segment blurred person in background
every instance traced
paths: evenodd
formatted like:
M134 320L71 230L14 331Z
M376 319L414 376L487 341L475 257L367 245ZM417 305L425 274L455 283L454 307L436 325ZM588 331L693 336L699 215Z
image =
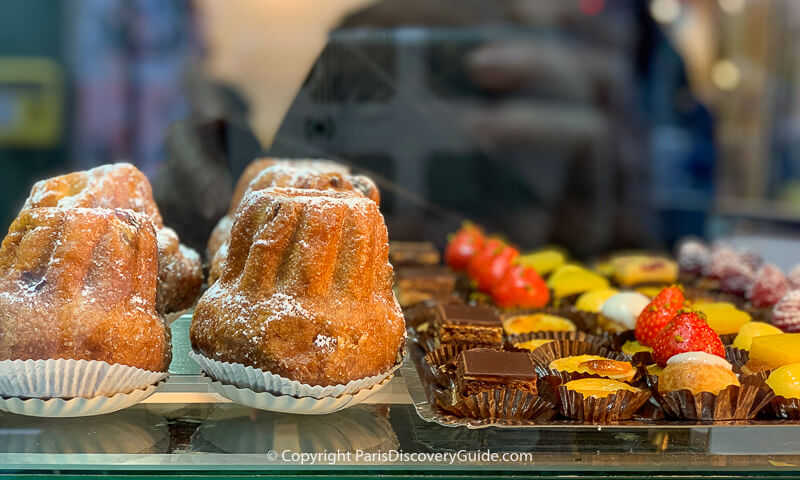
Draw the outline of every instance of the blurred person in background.
M264 150L273 155L329 157L375 173L386 197L386 218L393 238L425 238L442 242L464 217L504 232L525 248L556 241L585 256L611 247L664 245L685 230L696 231L697 219L659 208L652 192L668 198L687 183L711 196L710 167L714 159L710 118L690 93L680 58L651 19L644 1L567 0L555 2L532 0L350 0L320 4L314 0L167 1L145 0L128 1L75 0L72 35L75 88L75 136L70 165L75 169L120 160L132 161L150 175L165 217L193 247L201 249L214 223L228 205L232 183L250 160ZM388 63L369 46L374 38L391 44ZM391 99L385 107L369 101L386 92ZM403 58L424 64L421 69L409 72ZM321 90L335 95L309 102ZM669 232L658 227L667 219L671 223Z

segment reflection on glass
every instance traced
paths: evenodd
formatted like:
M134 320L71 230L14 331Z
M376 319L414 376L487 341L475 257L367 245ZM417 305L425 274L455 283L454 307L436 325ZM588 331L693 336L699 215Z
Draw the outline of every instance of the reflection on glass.
M388 420L389 408L385 406L371 405L360 405L332 414L319 416L309 415L293 415L249 409L245 407L225 405L217 407L192 437L191 451L245 454L263 454L271 450L279 452L287 450L296 453L337 452L357 451L373 452L399 449L399 441Z
M0 453L73 454L104 454L169 453L169 430L166 420L161 416L147 410L136 408L97 417L73 418L60 419L54 418L36 418L4 413L0 413Z

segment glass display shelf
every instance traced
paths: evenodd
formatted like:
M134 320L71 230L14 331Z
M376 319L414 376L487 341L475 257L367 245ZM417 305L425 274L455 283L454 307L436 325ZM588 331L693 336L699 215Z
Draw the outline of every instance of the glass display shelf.
M187 355L189 317L183 317L172 325L175 357L170 380L154 395L139 405L106 416L66 419L31 418L0 412L0 476L99 474L138 475L160 474L207 477L215 475L331 475L353 477L375 474L403 477L434 474L462 478L507 473L553 477L568 475L611 476L643 474L650 476L780 476L800 472L800 424L770 422L744 427L734 423L709 425L689 424L652 425L648 427L569 425L534 428L489 428L474 430L426 422L418 416L407 386L414 384L398 374L388 386L360 405L329 415L307 416L261 411L234 404L214 392Z
M208 390L208 384L199 376L174 376L163 389L144 403L110 415L71 419L40 419L0 413L0 471L4 473L93 471L112 472L179 472L189 474L230 471L255 473L284 472L328 472L371 471L417 473L435 471L475 475L502 471L522 473L581 473L666 472L717 475L791 472L800 467L800 438L796 427L771 424L760 426L658 426L646 428L571 426L562 428L469 430L442 426L420 420L412 405L402 377L396 377L388 387L363 404L330 415L306 416L259 411L231 403Z

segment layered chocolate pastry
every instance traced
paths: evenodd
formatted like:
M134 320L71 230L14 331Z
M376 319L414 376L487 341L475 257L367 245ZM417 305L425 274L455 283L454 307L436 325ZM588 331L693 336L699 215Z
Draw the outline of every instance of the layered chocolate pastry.
M465 350L459 355L456 376L456 382L459 392L465 396L473 395L494 389L511 388L522 390L533 394L537 394L537 377L532 360L526 352L516 352L500 351L484 348Z
M410 265L436 265L440 264L441 258L440 253L433 243L429 242L395 241L391 241L389 247L389 256L390 262L394 267Z
M490 307L482 306L440 305L441 319L440 340L442 344L453 343L493 346L500 346L503 341L503 329L501 319L494 309Z
M445 267L433 265L429 266L411 266L398 268L396 274L397 296L399 302L403 307L427 300L434 300L447 301L454 293L456 278L454 274Z

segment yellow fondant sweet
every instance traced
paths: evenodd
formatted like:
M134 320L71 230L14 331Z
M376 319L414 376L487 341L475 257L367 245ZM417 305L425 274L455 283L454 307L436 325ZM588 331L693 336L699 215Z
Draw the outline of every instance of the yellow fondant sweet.
M522 265L533 268L540 276L546 276L566 263L566 255L562 252L556 249L546 249L522 255L518 260Z
M766 382L777 396L781 396L785 398L796 398L800 399L800 363L796 363L782 366L778 368L771 373L767 379Z
M571 265L564 265L555 271L548 280L547 284L553 291L554 298L558 299L582 293L593 290L609 289L609 283L606 278L596 273L579 266Z
M739 329L738 333L733 342L733 347L744 350L750 350L751 345L753 338L762 336L773 335L778 335L783 333L779 328L767 323L754 321L745 324Z
M701 312L706 316L706 320L709 325L718 335L735 334L747 323L751 321L751 316L747 312L740 310L730 303L724 302L717 302L713 303L694 303L691 309Z
M800 333L794 334L784 334L761 336L753 338L751 344L749 352L749 362L757 363L769 368L775 368L786 365L796 363L800 363Z
M610 288L605 289L593 290L582 294L576 302L575 307L576 310L592 313L599 313L602 309L604 303L610 298L618 293L618 290Z
M637 393L642 390L619 381L602 378L585 378L569 381L564 386L569 390L575 391L584 395L584 397L594 397L603 398L614 394L623 390Z
M520 342L513 344L517 348L532 351L546 344L553 342L555 340L549 339L533 339L524 342Z
M614 279L620 285L629 287L640 284L649 283L656 283L671 284L676 282L678 277L678 266L676 262L665 258L649 255L627 255L614 258L612 261L614 268Z
M653 352L652 348L641 344L638 341L632 340L625 342L621 348L622 353L629 355L633 355L637 353L646 352Z
M554 360L550 363L548 368L560 371L581 373L597 375L615 380L628 381L632 380L636 374L636 369L628 362L612 360L601 356L591 355L577 355Z
M551 331L576 331L576 325L570 320L566 318L550 314L536 313L538 314L520 315L511 317L503 321L503 326L506 333L510 335L521 334L530 332Z

